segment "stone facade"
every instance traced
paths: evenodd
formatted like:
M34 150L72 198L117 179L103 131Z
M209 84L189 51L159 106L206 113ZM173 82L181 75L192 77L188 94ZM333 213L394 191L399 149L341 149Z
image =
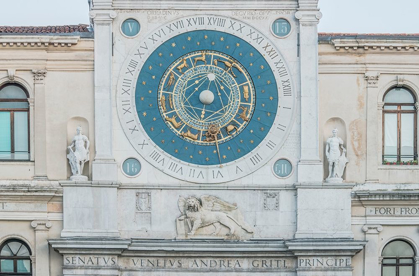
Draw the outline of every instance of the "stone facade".
M18 84L28 92L30 159L23 161L1 160L0 165L0 219L5 227L0 230L0 243L16 238L29 246L32 274L45 276L69 275L204 275L361 276L381 275L384 246L395 240L406 241L414 250L412 276L419 276L419 253L417 161L410 164L383 162L384 95L392 88L408 88L417 100L419 91L419 36L318 34L317 25L321 17L316 0L270 1L150 1L92 0L90 10L92 28L71 28L65 35L56 33L23 35L16 33L0 33L0 89L6 84ZM243 158L221 163L229 157L217 133L207 136L214 140L207 160L220 162L210 166L184 161L174 153L199 158L198 145L188 141L198 139L192 127L182 133L182 146L170 153L162 149L174 142L168 134L177 129L178 117L162 123L173 128L162 129L158 141L146 133L152 128L158 130L156 117L145 123L144 119L155 111L163 113L170 105L169 97L152 101L143 110L141 102L158 92L144 88L157 77L151 73L141 80L141 74L163 66L164 62L186 49L205 45L208 36L215 46L193 56L199 65L210 63L235 80L256 64L260 73L254 77L256 103L268 110L270 100L279 99L271 126L259 126L273 129L254 146L258 138L251 138L246 147L237 142L238 152L250 149ZM81 174L88 180L71 178L66 149L72 142L78 125L89 140L90 158ZM326 146L333 129L339 129L339 150L344 149L348 162L339 182L326 181L329 171ZM207 56L208 51L221 51L218 42L228 54L238 57L220 66ZM270 28L278 18L289 22L290 30L283 38ZM132 36L124 32L123 23L130 19L140 22L139 33ZM257 78L268 85L276 81L275 97L264 97ZM269 121L269 117L259 120L256 106L253 118L243 109L242 121ZM174 79L191 69L179 62L172 71ZM260 60L252 62L239 56L259 54ZM238 93L251 100L251 86ZM252 133L258 129L250 124L243 131ZM176 39L183 36L190 41L180 45ZM273 78L260 77L269 68ZM241 47L248 44L251 50L240 52ZM162 57L161 62L152 61L154 55ZM241 131L231 127L232 135ZM200 41L194 34L203 34ZM136 25L128 25L129 32Z

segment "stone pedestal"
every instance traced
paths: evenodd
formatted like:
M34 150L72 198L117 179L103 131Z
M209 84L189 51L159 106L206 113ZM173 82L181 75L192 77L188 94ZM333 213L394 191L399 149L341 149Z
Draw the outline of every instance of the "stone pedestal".
M64 209L63 220L64 224L61 234L62 237L79 237L83 236L98 237L119 237L117 211L117 189L118 185L114 183L68 181L59 182L63 188L63 205Z
M324 184L318 185L297 185L297 231L294 238L353 238L353 234L351 228L351 190L354 185L346 184Z

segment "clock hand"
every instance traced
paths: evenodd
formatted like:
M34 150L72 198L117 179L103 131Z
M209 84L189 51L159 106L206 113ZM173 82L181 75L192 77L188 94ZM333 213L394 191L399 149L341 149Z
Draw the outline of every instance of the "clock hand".
M208 129L208 132L210 136L214 139L215 139L216 146L219 159L220 164L220 168L222 168L222 164L221 160L219 147L218 142L218 134L220 133L220 129L217 125L213 124L211 124Z

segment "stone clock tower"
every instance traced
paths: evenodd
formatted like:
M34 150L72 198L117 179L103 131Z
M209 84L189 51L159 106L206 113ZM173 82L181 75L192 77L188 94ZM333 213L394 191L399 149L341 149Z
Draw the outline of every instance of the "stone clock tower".
M92 164L92 181L64 183L64 226L61 239L51 241L51 245L64 256L64 275L226 275L352 275L351 259L365 244L354 240L351 229L350 198L351 184L323 184L323 166L319 156L318 100L318 47L317 24L321 17L316 0L268 1L232 0L228 1L92 0L90 14L94 28L95 40L95 157Z

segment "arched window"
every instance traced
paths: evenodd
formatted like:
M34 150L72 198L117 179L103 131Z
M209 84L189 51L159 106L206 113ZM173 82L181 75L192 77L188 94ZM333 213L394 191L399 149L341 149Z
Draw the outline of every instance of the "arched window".
M7 241L3 243L0 249L0 275L32 275L31 265L31 261L30 257L31 253L29 247L21 241L13 239Z
M8 84L0 88L0 160L29 160L29 106L27 94L21 86L14 84Z
M382 253L382 276L414 276L415 271L414 266L414 258L415 254L413 249L410 244L401 240L393 241L386 245Z
M412 92L405 88L394 88L387 92L384 98L383 123L383 164L417 164L417 135L416 124L417 118L415 106L416 100Z

